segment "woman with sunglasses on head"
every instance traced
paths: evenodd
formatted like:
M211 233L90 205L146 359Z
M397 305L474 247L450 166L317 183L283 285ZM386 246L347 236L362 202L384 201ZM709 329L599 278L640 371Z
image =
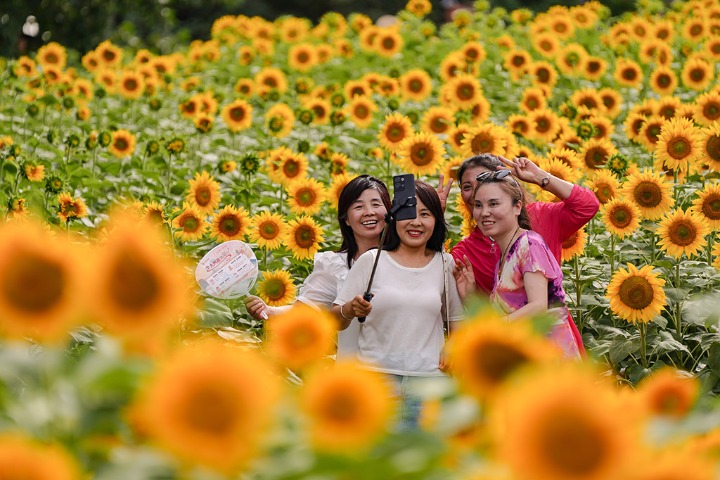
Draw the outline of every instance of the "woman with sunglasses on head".
M378 246L381 233L385 225L385 216L391 206L389 193L385 184L377 178L367 175L360 175L349 182L342 190L338 200L338 222L342 236L342 243L338 251L319 252L315 255L313 269L301 286L296 300L308 305L330 309L344 280L353 264L360 256L369 250ZM338 334L337 358L352 357L356 354L359 326L356 324ZM270 316L289 310L290 306L270 307L257 296L249 296L246 300L247 311L256 319L263 319L263 314Z
M443 249L447 229L439 197L434 188L425 182L416 181L416 218L391 222L388 233L389 241L382 251L373 250L362 255L348 274L335 301L344 320L341 329L358 322L355 317L366 317L360 329L358 358L374 370L386 374L395 386L402 401L401 416L402 429L410 429L417 425L420 403L420 399L412 394L412 384L419 378L444 376L442 354L444 343L444 324L449 326L464 316L457 286L467 285L467 281L455 280L452 259ZM371 291L373 297L371 301L364 300L363 296L377 254L379 256Z
M558 264L561 264L562 244L593 218L599 209L599 202L592 191L548 174L527 158L519 157L512 161L489 154L481 154L466 159L458 168L457 179L460 185L462 198L469 212L473 212L474 200L473 194L477 185L477 176L486 172L493 172L509 167L516 178L539 186L559 198L560 202L527 202L526 207L533 230L543 238ZM478 290L487 294L491 293L495 282L494 272L501 253L492 238L485 235L477 225L473 231L454 246L451 253L456 262L464 262L467 257L472 267ZM582 340L573 321L571 326L580 351L584 352Z
M524 190L508 170L481 173L477 177L477 184L474 194L473 217L482 233L496 242L501 255L494 269L495 284L490 297L491 302L500 308L511 320L545 313L555 319L548 336L560 347L567 358L580 358L580 350L572 331L572 321L565 303L565 293L562 286L563 274L559 264L541 236L532 230L526 204Z

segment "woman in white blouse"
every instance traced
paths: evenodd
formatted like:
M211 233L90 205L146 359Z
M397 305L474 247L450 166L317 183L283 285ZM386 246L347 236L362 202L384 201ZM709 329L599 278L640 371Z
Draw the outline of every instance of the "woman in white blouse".
M340 193L338 204L338 219L343 241L338 251L321 252L315 255L313 270L301 286L296 300L315 307L331 308L351 266L358 257L370 249L378 247L381 233L385 225L385 216L391 205L389 193L385 184L377 178L367 175L361 175L349 182ZM358 348L359 325L356 321L350 327L339 332L337 358L355 356ZM249 296L245 301L248 312L256 319L263 319L263 313L269 316L275 315L290 308L290 306L270 307L257 296Z

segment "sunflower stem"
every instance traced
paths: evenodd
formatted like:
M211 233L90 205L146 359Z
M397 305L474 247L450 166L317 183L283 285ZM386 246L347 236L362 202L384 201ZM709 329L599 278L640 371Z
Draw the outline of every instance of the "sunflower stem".
M638 323L638 327L640 336L640 347L641 363L644 368L648 369L647 350L647 344L646 340L647 330L647 324L641 321Z
M615 272L615 249L616 239L614 234L611 234L610 253L609 251L610 263L610 274L612 275L613 272Z
M682 302L679 300L677 300L675 306L675 313L674 311L676 331L680 340L682 337L681 319L682 309ZM675 265L675 272L674 285L677 290L680 286L680 260L678 259Z
M172 168L172 160L173 154L171 153L168 157L168 164L166 181L165 190L166 197L169 197L170 191L170 187Z

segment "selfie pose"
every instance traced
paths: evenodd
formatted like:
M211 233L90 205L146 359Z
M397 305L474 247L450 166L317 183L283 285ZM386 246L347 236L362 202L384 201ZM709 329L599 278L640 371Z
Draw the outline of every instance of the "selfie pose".
M542 237L536 232L532 231L525 203L524 191L508 169L491 172L485 172L477 176L477 185L474 196L473 217L484 235L496 242L500 252L500 258L494 269L495 284L489 299L512 320L544 313L552 317L554 321L548 336L563 352L567 358L580 358L580 352L571 328L571 320L565 302L565 293L562 286L563 276L560 266Z
M390 197L386 186L380 179L367 175L361 175L351 180L343 189L338 200L338 222L343 240L338 251L319 252L315 255L312 273L307 277L300 288L296 301L315 307L331 308L341 285L353 264L363 253L378 246L381 233L385 225L385 216L390 207ZM354 357L357 351L359 328L357 323L338 333L337 358ZM272 316L290 308L290 306L270 307L258 297L252 296L246 300L247 311L256 319L262 319L263 315Z
M412 428L416 426L420 408L420 399L412 393L412 383L422 377L443 376L442 352L444 344L444 324L448 326L462 318L463 312L453 272L453 261L449 254L442 252L447 230L437 192L428 183L417 181L415 187L417 199L415 218L395 221L389 224L388 243L384 250L371 250L360 257L349 273L335 302L343 319L342 328L359 323L356 317L366 317L360 328L358 358L372 369L386 374L396 387L402 401L401 428ZM362 298L377 254L379 257L372 287L372 301Z

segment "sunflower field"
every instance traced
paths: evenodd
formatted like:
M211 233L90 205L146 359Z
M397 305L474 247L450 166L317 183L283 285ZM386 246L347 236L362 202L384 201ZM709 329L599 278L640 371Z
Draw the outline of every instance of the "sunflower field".
M0 61L0 478L69 479L81 478L404 479L720 479L720 418L716 396L720 391L720 239L720 1L639 1L635 11L616 18L598 1L537 12L493 8L481 0L440 27L429 21L430 0L410 0L389 25L377 25L364 14L326 14L317 22L287 15L272 22L259 17L225 16L215 20L210 35L166 56L105 41L82 53L50 41L32 55ZM356 174L373 174L391 185L394 174L411 173L434 184L451 177L464 158L483 152L509 157L526 156L553 175L593 190L602 206L595 218L562 247L567 299L589 354L584 362L563 363L541 334L542 318L508 325L478 299L468 305L468 319L447 346L454 374L420 388L424 401L419 431L397 431L392 427L395 404L385 382L353 362L333 362L335 328L331 314L298 306L264 324L249 316L242 300L218 300L203 294L191 274L207 251L226 240L245 240L255 249L261 272L253 292L275 307L292 303L317 251L339 248L338 193ZM452 230L447 249L475 227L454 185L445 215ZM557 201L535 185L525 186L539 201Z

